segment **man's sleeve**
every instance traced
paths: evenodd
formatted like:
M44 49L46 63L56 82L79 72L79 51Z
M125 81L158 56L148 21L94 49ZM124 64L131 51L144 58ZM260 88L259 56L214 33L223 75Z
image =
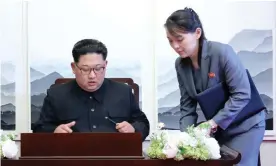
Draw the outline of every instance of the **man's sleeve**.
M55 124L56 120L55 111L53 105L52 97L50 97L49 92L48 90L47 93L47 94L45 98L44 97L44 102L42 107L39 119L34 125L33 129L32 129L34 133L41 132L54 132L54 131L57 126L57 124Z

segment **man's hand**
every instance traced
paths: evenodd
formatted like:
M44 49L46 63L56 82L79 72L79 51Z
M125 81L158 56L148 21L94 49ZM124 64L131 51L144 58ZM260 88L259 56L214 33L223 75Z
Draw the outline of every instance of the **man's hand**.
M62 124L57 127L54 132L55 133L72 133L73 132L71 128L71 127L75 125L75 121L73 121L71 122L66 124Z
M134 133L135 131L135 130L132 125L125 121L124 121L120 123L118 123L116 124L116 128L119 132L124 133Z

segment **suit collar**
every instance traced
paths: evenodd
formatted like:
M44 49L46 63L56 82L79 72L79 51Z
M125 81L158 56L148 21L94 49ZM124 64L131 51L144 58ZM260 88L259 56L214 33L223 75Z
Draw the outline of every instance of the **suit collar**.
M199 52L201 59L199 60L200 62L200 69L202 81L202 88L203 90L207 89L208 85L209 79L208 75L210 68L211 59L208 53L208 41L204 40L202 44L202 47L200 52ZM194 77L193 79L192 69L193 67L190 58L185 58L181 60L181 65L185 73L184 75L185 79L183 80L187 80L187 86L188 86L187 90L190 95L194 97L195 97L197 93L195 88Z
M93 99L92 98L98 102L101 103L103 102L105 92L106 88L107 84L106 86L107 83L106 78L103 83L99 89L94 92L89 92L84 90L80 87L76 81L75 79L74 81L74 85L72 89L76 94L77 95L79 96L77 97L83 100L86 101L89 99Z
M188 58L184 58L186 59L182 59L180 65L181 63L181 68L183 69L184 73L184 80L188 80L184 83L187 83L188 88L186 88L187 92L192 96L194 97L197 93L196 92L195 85L192 73L192 64L190 59Z
M202 49L201 53L202 59L207 59L209 57L208 52L208 41L207 40L203 40L202 45L201 51Z
M210 70L210 63L211 59L208 53L209 53L208 46L208 41L206 40L204 40L202 44L201 59L201 71L203 91L204 90L208 88L208 84L209 80L208 74Z

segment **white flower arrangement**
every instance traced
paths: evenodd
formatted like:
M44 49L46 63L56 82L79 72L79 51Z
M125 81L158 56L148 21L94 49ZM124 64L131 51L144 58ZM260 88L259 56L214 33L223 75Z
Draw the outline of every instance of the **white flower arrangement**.
M15 139L15 135L13 134L4 134L2 129L1 131L0 129L0 139L1 137L0 144L0 152L1 158L14 159L16 158L18 152L18 148L14 140Z
M196 127L192 126L188 128L187 132L174 133L170 133L166 130L160 130L165 126L164 123L158 123L158 130L152 134L149 147L147 150L147 154L149 158L156 159L174 159L178 161L186 159L204 160L217 159L221 158L220 151L220 147L216 139L209 136L209 131L210 127L208 124L204 123Z

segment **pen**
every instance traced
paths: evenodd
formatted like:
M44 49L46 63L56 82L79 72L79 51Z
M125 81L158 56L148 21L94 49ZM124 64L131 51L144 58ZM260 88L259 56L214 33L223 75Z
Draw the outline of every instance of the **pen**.
M104 118L115 124L116 126L117 123L113 120L108 117L106 117Z

